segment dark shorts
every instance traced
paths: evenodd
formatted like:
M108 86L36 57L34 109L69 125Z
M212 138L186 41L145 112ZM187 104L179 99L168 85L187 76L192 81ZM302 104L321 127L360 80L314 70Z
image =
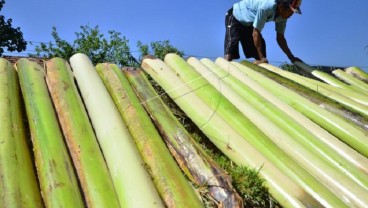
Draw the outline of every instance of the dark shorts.
M253 26L245 26L240 23L233 15L231 8L226 15L225 20L225 24L226 30L224 48L224 54L230 54L233 59L240 59L239 50L239 40L242 45L243 51L246 58L254 58L259 60L259 56L254 44L253 35ZM265 41L261 35L262 47L262 51L264 56L266 57L266 46Z

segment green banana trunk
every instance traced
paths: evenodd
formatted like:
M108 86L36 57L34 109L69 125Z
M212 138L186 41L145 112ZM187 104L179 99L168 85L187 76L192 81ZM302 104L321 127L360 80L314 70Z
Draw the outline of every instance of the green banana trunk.
M368 137L367 133L343 119L323 109L319 106L307 99L298 94L254 71L251 67L260 67L253 64L247 62L243 62L242 64L234 62L230 62L240 70L238 71L234 70L233 74L234 73L245 73L246 74L256 81L262 86L291 106L338 138L353 148L366 157L368 157ZM216 62L220 62L221 59L217 59ZM236 74L234 74L234 76L239 76ZM366 166L365 171L367 172Z
M309 73L310 73L321 80L333 86L346 89L350 89L348 85L342 82L331 75L328 74L324 72L318 70L302 62L297 61L293 63L303 70Z
M217 65L220 66L223 71L239 80L244 84L250 87L269 101L271 102L279 108L285 113L296 121L304 127L309 130L309 133L314 135L320 139L325 145L329 146L336 152L346 160L357 168L361 170L366 174L368 173L368 159L353 149L325 130L320 126L312 121L282 100L277 96L271 93L271 91L261 86L261 84L255 81L256 77L251 75L253 73L243 73L236 67L229 62L224 59L220 58L216 60ZM273 83L277 87L278 85L272 80L263 79L261 83ZM282 93L285 92L286 94L289 90L280 86L278 90ZM244 106L240 106L241 108L245 108ZM243 89L239 91L242 93Z
M208 156L199 146L180 123L164 103L146 78L141 70L127 68L124 71L130 83L137 94L141 102L158 128L161 134L165 140L172 154L181 168L191 180L193 182L200 187L207 187L209 191L209 195L224 207L243 207L243 202L232 186L231 181L231 177Z
M161 137L158 133L140 102L122 71L115 65L108 64L98 64L96 68L111 95L135 142L142 157L161 196L167 207L199 207L203 206L201 201L188 183L175 161L172 157Z
M213 71L207 70L204 65L205 73L200 74L189 65L182 59L176 55L169 54L165 56L165 61L169 64L178 76L194 90L196 94L208 103L211 98L207 96L210 94L214 97L224 96L223 101L224 104L220 103L215 110L220 115L239 132L242 132L243 137L256 147L272 161L276 164L279 161L279 166L287 175L316 199L323 199L319 202L331 206L336 202L340 206L344 205L338 198L324 187L311 175L306 171L296 162L270 139L267 137L252 137L243 130L244 126L248 126L248 121L254 125L254 123L246 118L239 109L234 106L236 103L229 104L228 97L223 95L234 92L229 87L221 83L221 82L229 77L225 75L219 78L214 75ZM248 99L255 100L259 99L255 94L250 94ZM217 87L213 87L205 78L213 78L213 83ZM287 166L280 163L280 158L283 158L283 162L287 164ZM189 63L197 59L190 58ZM241 102L237 104L242 105L247 103ZM203 69L203 64L199 63L199 64ZM252 111L251 107L246 110Z
M345 69L345 72L352 75L365 82L366 83L368 83L368 73L357 67L352 66L354 67L349 67Z
M85 54L76 54L71 57L70 62L79 88L98 140L113 179L115 187L119 196L121 207L138 207L161 207L161 203L156 190L149 175L145 169L143 162L127 128L114 103L91 61Z
M361 91L367 94L368 92L368 83L366 83L363 81L356 78L349 74L344 71L340 70L334 70L332 73L339 78L348 83L356 87Z
M42 196L46 207L84 207L84 205L78 184L68 152L64 142L63 138L47 88L45 81L45 75L44 68L37 64L26 59L19 59L16 65L18 71L20 84L25 103L28 120L31 132L37 171L41 189Z
M256 168L262 167L260 173L266 180L266 185L270 192L281 205L285 207L306 207L310 206L317 207L323 206L287 176L279 167L287 168L287 157L282 157L272 161L245 139L244 136L263 140L267 137L250 122L246 123L242 129L242 134L233 128L234 123L225 122L223 118L219 116L217 107L221 106L220 102L225 98L210 94L206 95L211 98L211 103L208 105L193 92L179 77L180 76L171 70L165 63L158 59L153 59L145 58L142 63L142 68L154 78L156 82L160 84L168 94L176 103L221 151L239 166L246 165ZM232 107L229 103L225 108ZM232 112L233 115L240 112ZM273 155L274 159L277 156Z
M30 151L26 141L26 137L23 122L23 117L21 107L20 89L19 88L18 78L15 70L11 63L0 57L0 139L1 137L0 146L0 207L8 208L25 207L36 208L44 206L42 200L31 158Z
M340 156L326 145L323 144L319 139L297 122L273 104L258 94L255 90L260 91L258 84L250 86L251 79L243 83L208 59L196 60L191 58L187 61L196 66L196 70L201 72L202 77L210 72L214 72L212 76L205 76L214 87L218 88L220 80L222 94L229 100L276 144L284 151L294 159L309 173L319 181L311 179L307 181L307 177L302 177L307 184L303 186L307 190L312 190L311 194L328 202L330 206L335 207L340 205L335 202L342 203L332 192L339 196L347 198L353 195L360 197L355 201L356 205L365 199L362 196L368 192L356 184L357 182L364 187L366 175ZM352 197L344 202L348 204L356 199ZM340 186L351 187L348 191ZM291 170L297 171L297 167ZM327 187L322 187L323 183ZM232 88L227 91L226 88ZM331 191L325 188L328 187Z
M354 86L350 85L348 89L336 87L310 78L304 77L300 77L302 76L295 74L291 74L298 77L307 82L309 86L319 87L317 88L327 90L326 92L330 91L344 96L358 103L366 106L368 105L367 94L358 88Z
M349 96L349 94L344 94L344 95L321 86L307 81L299 75L291 73L289 73L271 65L267 64L260 64L259 66L276 73L287 78L296 82L308 88L329 98L337 102L342 104L351 109L352 109L368 119L368 106L364 104L355 101L351 98L345 96ZM366 103L368 99L363 98L362 102Z
M119 204L109 171L104 160L103 156L89 120L88 116L74 82L74 78L69 65L66 61L60 58L54 58L46 62L46 81L63 131L65 136L68 147L74 163L75 168L79 177L79 181L84 193L84 197L88 207L118 207Z

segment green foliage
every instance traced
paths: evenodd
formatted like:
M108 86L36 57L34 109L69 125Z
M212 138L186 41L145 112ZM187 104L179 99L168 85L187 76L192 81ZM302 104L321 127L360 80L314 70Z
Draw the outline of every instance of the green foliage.
M175 53L182 57L184 54L184 52L179 50L172 46L169 40L164 40L166 41L157 41L151 42L150 47L146 44L144 44L140 41L137 42L137 47L138 47L141 54L140 60L141 58L147 55L154 55L158 58L162 60L164 60L166 54L171 53Z
M0 55L1 57L4 51L4 48L11 52L16 51L20 52L25 50L28 43L24 40L23 35L19 27L15 28L13 28L12 23L12 19L10 19L6 20L4 16L0 14ZM0 12L5 2L5 0L0 0Z
M265 180L260 176L259 172L262 167L258 170L243 166L237 166L233 163L225 156L221 154L212 152L207 149L206 152L223 168L229 173L232 178L234 187L243 199L244 203L244 207L277 207L278 205L277 203L271 196L268 192L268 189L264 185Z
M40 46L36 46L35 50L37 54L30 54L30 56L37 57L47 58L58 57L66 59L70 57L75 53L75 49L74 48L71 44L66 41L61 39L58 34L55 27L53 27L52 30L52 36L55 40L55 44L51 42L47 43L41 43Z
M86 25L80 27L81 31L75 33L76 37L72 43L62 39L59 35L55 27L52 28L52 32L51 34L54 40L53 42L46 43L42 43L38 46L35 47L36 54L29 54L33 57L39 57L47 59L54 57L59 57L67 60L76 53L84 53L92 60L93 64L108 62L117 64L121 66L138 67L140 64L132 54L129 45L129 40L119 32L114 31L112 30L108 31L108 37L106 38L100 31L98 26L92 27ZM140 53L140 59L144 56L150 54L163 59L167 53L176 53L182 56L183 52L172 46L168 40L160 41L153 42L148 46L139 41L137 43Z
M55 27L52 28L52 36L55 42L41 43L40 46L35 46L36 54L31 54L31 56L46 58L59 57L67 60L76 53L83 53L90 57L94 64L106 62L114 63L123 66L136 66L138 63L135 58L131 55L129 45L128 46L129 41L125 37L121 37L121 33L114 31L108 31L109 37L107 38L101 33L98 26L92 27L86 25L80 27L81 31L75 33L76 37L72 44L65 40L61 39Z
M291 64L289 64L285 63L285 64L280 65L280 68L286 71L292 72L294 73L298 73L300 69L295 65Z

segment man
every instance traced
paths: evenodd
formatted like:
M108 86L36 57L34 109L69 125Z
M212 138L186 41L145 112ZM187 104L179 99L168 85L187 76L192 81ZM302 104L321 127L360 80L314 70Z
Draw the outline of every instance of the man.
M262 30L266 22L274 21L278 45L287 56L292 63L296 61L302 61L293 55L289 48L284 35L287 21L294 13L302 14L301 13L300 7L302 0L243 0L233 5L234 6L227 12L225 20L226 31L225 38L225 59L229 61L240 58L239 53L239 42L240 40L246 58L250 58L252 57L256 59L254 63L258 64L261 63L268 63L266 56L266 45L261 33Z

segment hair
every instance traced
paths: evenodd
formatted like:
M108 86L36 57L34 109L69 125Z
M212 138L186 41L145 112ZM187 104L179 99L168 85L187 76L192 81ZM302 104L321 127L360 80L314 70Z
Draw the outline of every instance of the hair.
M294 0L277 0L277 4L283 4L281 5L285 8L288 8L292 2Z

